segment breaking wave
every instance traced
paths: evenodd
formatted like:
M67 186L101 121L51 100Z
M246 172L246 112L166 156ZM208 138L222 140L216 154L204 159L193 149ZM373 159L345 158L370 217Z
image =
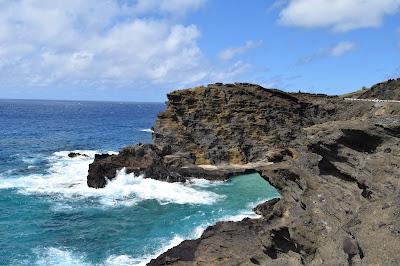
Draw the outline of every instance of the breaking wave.
M70 251L52 247L50 248L34 250L37 255L37 259L35 265L42 266L42 265L51 266L91 266L91 264L87 262L85 256L76 254Z
M154 131L152 129L148 128L149 129L141 129L140 131L149 133L153 133Z
M185 240L181 237L175 236L172 240L168 242L161 248L154 253L145 255L137 258L127 255L112 255L105 259L102 263L98 264L90 263L85 254L80 254L72 251L68 249L51 247L47 248L35 249L37 259L34 265L43 266L112 266L144 266L151 261L151 259L155 258L162 254L169 249L178 245Z
M49 195L71 200L77 199L96 198L102 205L111 206L130 206L144 200L156 200L163 204L173 203L180 204L212 204L222 197L212 192L204 191L190 184L172 183L168 183L127 174L122 170L118 172L116 178L108 183L106 187L102 189L95 189L87 186L87 177L88 165L93 161L96 151L73 151L87 155L73 158L68 157L69 151L63 151L52 154L48 159L50 168L43 174L34 174L13 178L4 178L0 179L0 189L16 189L19 193L31 195L29 194ZM63 209L68 208L68 206L59 206Z

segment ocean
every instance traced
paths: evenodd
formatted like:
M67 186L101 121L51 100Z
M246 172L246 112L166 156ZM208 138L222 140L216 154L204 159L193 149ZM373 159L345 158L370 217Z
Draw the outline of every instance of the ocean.
M257 174L236 177L227 182L211 182L201 179L191 183L167 183L126 174L122 171L103 189L98 190L86 187L87 168L96 153L116 152L126 145L151 142L151 128L157 116L166 106L161 103L92 102L21 100L0 100L0 265L144 265L152 258L184 240L199 237L207 226L223 220L240 220L246 217L256 217L251 208L264 200L279 196L278 192ZM68 158L68 152L86 153L87 157Z

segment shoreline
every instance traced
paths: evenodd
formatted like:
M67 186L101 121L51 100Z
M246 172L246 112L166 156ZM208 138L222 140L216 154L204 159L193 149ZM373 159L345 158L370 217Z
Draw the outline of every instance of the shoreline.
M137 265L151 265L150 262L170 250L175 248L185 241L192 241L200 239L201 237L207 229L217 225L219 223L227 223L231 222L234 223L242 221L245 219L252 219L256 220L258 219L262 219L262 215L259 215L253 210L258 206L263 204L273 199L273 198L270 199L262 200L256 204L247 211L243 210L240 214L223 217L220 219L211 221L206 224L196 227L193 231L192 237L186 238L182 238L181 236L177 236L169 242L166 246L162 248L153 256L148 256L150 257ZM175 240L175 238L180 239L179 242Z
M247 83L224 84L219 83L169 93L166 111L159 114L154 126L152 144L129 146L116 155L98 155L89 168L88 185L100 189L105 186L104 176L114 179L117 170L125 167L128 173L141 174L161 181L172 182L183 182L192 178L204 178L211 181L225 180L230 176L256 172L278 190L281 196L280 200L262 203L257 209L263 216L259 219L247 219L237 222L220 222L208 227L198 239L186 240L150 261L149 265L225 265L252 264L256 265L277 264L319 265L334 262L345 265L374 264L400 264L400 208L397 203L400 184L396 178L400 173L400 105L389 102L349 101L339 97L298 93L288 93ZM351 97L381 98L377 94L386 86L390 91L400 80L378 84L370 90L353 93ZM384 244L384 251L378 248Z

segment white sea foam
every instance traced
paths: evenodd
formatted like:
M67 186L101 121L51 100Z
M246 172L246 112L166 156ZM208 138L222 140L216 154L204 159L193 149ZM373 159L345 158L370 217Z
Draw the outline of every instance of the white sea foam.
M149 129L141 129L140 131L149 133L153 133L154 131L152 129L148 128Z
M107 258L103 265L106 266L127 266L138 265L140 262L140 260L133 258L127 255L111 255L111 256Z
M212 181L204 179L199 179L195 178L197 179L191 179L186 182L189 184L190 184L195 187L205 188L215 186L226 185L230 184L229 183L222 181Z
M198 190L184 184L176 183L169 183L140 177L136 177L131 174L126 174L122 169L117 175L115 180L114 180L108 184L102 193L107 193L112 200L112 195L116 195L128 197L133 194L135 195L135 200L141 201L142 200L148 200L152 199L157 200L161 203L171 203L171 202L179 204L211 204L220 198L220 196L212 192Z
M86 256L82 254L78 254L67 249L63 248L59 248L49 247L51 248L39 249L35 249L34 251L37 255L37 259L34 265L42 266L94 266L94 264L88 262ZM150 260L159 256L171 248L176 246L180 244L184 239L179 236L175 236L172 240L167 242L163 247L156 251L150 254L145 255L141 257L135 258L129 255L112 255L108 257L105 261L97 265L98 266L144 266L151 261Z
M61 151L53 154L49 159L50 168L46 174L35 174L24 176L17 178L6 178L0 179L0 189L16 188L20 193L27 194L34 194L58 196L64 199L81 199L94 197L102 204L108 206L130 206L144 200L157 200L163 204L171 203L182 204L211 204L222 197L212 192L203 191L188 184L174 183L168 183L150 179L139 177L120 171L117 175L115 179L108 183L106 187L102 189L88 188L86 181L88 166L93 160L97 151L73 151L88 155L71 158L67 157L70 151Z
M38 258L34 265L42 266L46 265L47 266L89 266L92 264L85 262L86 258L82 255L78 255L68 250L61 249L52 247L44 249L39 249L34 252L38 254Z
M255 213L253 210L256 206L265 202L268 200L271 200L269 198L256 202L252 202L247 205L246 209L242 210L239 214L226 216L221 219L221 221L232 221L234 222L241 221L246 218L257 219L257 218L261 218L262 216Z
M156 258L168 250L178 245L185 239L179 236L175 236L174 238L161 248L155 252L154 253L145 255L139 258L133 258L129 256L124 255L115 257L116 256L112 256L108 258L105 264L105 266L113 266L122 265L117 263L115 264L108 264L106 263L113 262L126 262L129 264L121 264L124 265L145 266L148 263L153 259Z
M223 217L221 220L222 221L232 221L234 222L241 221L246 218L258 218L262 217L260 216L255 213L251 211L243 211L240 213L235 215L231 215Z
M235 215L230 215L219 219L211 220L208 222L200 225L196 227L188 237L184 238L180 236L176 236L166 245L153 254L150 254L137 259L135 259L125 255L116 257L111 256L108 261L117 262L121 262L120 266L121 265L132 265L143 266L147 264L150 260L159 256L168 250L178 245L186 239L197 239L201 237L201 236L207 228L207 227L216 223L219 221L234 221L232 222L240 221L246 218L260 218L261 216L256 214L252 209L259 204L269 199L264 200L259 202L255 202L249 203L247 209L242 211ZM183 218L183 220L190 219L190 216ZM106 264L107 265L118 265L118 263L114 264ZM123 264L124 261L128 264Z
M25 157L20 159L22 160L22 161L27 164L33 164L39 160L39 157Z
M156 258L168 250L179 245L181 243L186 239L196 239L201 237L201 236L207 228L209 226L219 221L240 221L246 218L259 218L260 216L256 214L252 211L244 211L237 215L227 216L221 219L216 219L218 220L208 222L196 227L193 231L190 236L184 238L180 236L176 236L167 244L153 254L149 254L139 258L133 258L129 256L125 255L117 256L110 256L105 263L105 266L123 265L121 266L130 265L143 266L150 262L150 260Z

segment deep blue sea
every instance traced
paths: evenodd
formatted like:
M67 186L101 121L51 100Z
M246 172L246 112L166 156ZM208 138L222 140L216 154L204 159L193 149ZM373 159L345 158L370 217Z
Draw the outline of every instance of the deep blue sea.
M143 265L155 256L185 239L198 237L207 226L221 220L238 220L256 215L250 210L258 203L280 194L257 174L237 177L225 183L200 180L193 183L171 184L126 174L121 171L115 180L109 183L106 188L98 190L86 187L87 166L93 161L95 153L116 151L129 144L151 141L151 128L158 112L164 109L164 104L154 103L85 102L11 100L0 100L0 265ZM68 158L70 150L85 153L90 157Z

